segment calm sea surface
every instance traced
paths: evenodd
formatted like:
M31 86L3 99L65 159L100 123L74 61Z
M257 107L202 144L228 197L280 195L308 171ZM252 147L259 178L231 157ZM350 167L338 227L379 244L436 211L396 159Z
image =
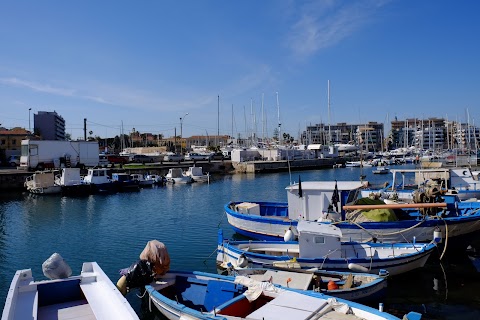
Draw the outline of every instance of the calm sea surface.
M218 177L210 184L177 185L143 190L139 192L110 195L95 195L81 198L52 196L37 196L26 193L0 194L0 305L2 310L11 279L17 269L31 268L36 279L44 279L40 265L54 252L60 253L71 267L74 274L79 274L83 261L96 261L115 284L118 279L118 270L127 267L137 260L147 241L157 239L166 244L172 260L171 269L194 270L216 272L215 257L217 230L222 227L226 236L234 236L223 212L223 205L230 201L287 201L285 187L300 177L302 181L315 180L359 180L360 169L355 168L321 170L267 174L240 174ZM401 316L411 310L423 313L425 319L480 319L480 277L466 255L440 262L432 258L425 268L389 279L388 295L384 301L385 311ZM149 312L145 302L135 295L140 291L134 290L126 296L142 319L163 319L158 312ZM369 181L384 182L390 179L390 175L372 175L370 167L363 170Z

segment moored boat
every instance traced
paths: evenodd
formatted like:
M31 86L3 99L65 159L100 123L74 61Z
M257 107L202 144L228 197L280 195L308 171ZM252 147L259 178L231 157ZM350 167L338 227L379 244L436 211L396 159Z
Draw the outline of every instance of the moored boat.
M382 166L377 166L376 168L372 170L372 173L375 174L388 174L389 172L389 168Z
M108 170L105 168L89 168L87 174L83 179L84 183L91 185L92 193L116 193L119 189L118 184L113 182L108 175Z
M35 194L60 194L62 190L60 185L56 184L55 177L56 171L36 171L33 175L26 178L24 185L29 192Z
M140 189L139 182L135 180L133 180L129 174L125 173L113 173L112 176L112 181L118 185L116 186L120 189L118 190L123 192L130 191L137 191Z
M178 184L188 184L193 182L192 177L188 176L186 176L183 172L181 168L170 168L168 172L165 177L167 182L169 183Z
M92 193L92 186L83 180L80 174L80 168L62 168L61 173L55 177L55 183L61 186L61 191L63 195L77 196L84 195L88 195Z
M436 243L405 243L341 242L342 233L340 229L330 224L322 224L306 221L300 221L297 226L299 234L298 241L235 241L223 239L223 231L219 229L217 255L217 264L223 268L229 263L235 267L267 267L271 265L306 269L311 268L318 268L327 270L346 271L354 271L376 273L383 269L388 271L391 276L407 272L424 266L428 258L436 247Z
M174 272L170 271L155 282L145 287L151 301L162 314L169 319L249 319L253 320L272 319L280 320L287 319L337 319L348 316L348 319L398 319L390 314L353 302L318 293L276 286L268 282L262 282L240 276L234 277L201 272ZM417 313L410 313L405 315L406 319L420 319L421 315Z
M18 270L15 274L8 292L2 316L2 320L45 319L138 319L137 315L128 302L111 281L96 262L85 262L82 267L81 274L77 276L68 275L65 270L71 271L70 267L66 268L57 267L60 262L51 267L55 270L62 269L61 273L49 280L34 281L31 269ZM44 273L47 274L44 267Z
M388 273L384 270L380 271L379 274L375 274L352 272L344 272L329 270L321 270L317 268L307 270L282 268L230 268L229 273L234 276L239 275L248 277L258 281L267 281L279 285L301 290L310 290L330 295L347 300L359 302L375 301L379 301L386 295Z
M432 241L436 231L440 233L442 239L448 238L449 246L456 244L463 245L480 231L480 202L462 202L454 195L443 195L440 203L423 203L388 205L384 203L384 208L391 211L374 214L368 206L354 208L357 214L353 215L348 212L352 207L345 206L360 198L361 186L353 186L347 189L341 180L335 188L336 181L315 182L311 181L294 184L286 188L288 202L229 202L224 207L229 223L237 233L253 238L263 240L282 240L290 229L293 236L297 236L297 225L299 220L315 221L319 223L328 224L333 223L342 230L343 241L350 241L360 242L376 240L382 242L401 242L415 237L417 242L427 242Z
M132 174L130 175L132 179L132 180L137 181L140 188L151 187L153 186L154 182L154 180L152 179L146 179L144 176L144 175L136 173L137 174Z
M208 173L204 173L202 167L198 167L194 166L195 167L189 167L187 171L186 170L185 175L191 177L194 182L209 182L210 180L210 174Z

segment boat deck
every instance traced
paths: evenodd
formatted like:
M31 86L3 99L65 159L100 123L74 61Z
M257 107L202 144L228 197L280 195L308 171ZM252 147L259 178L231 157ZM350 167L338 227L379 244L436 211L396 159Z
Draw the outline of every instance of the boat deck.
M62 303L40 307L38 310L38 320L88 320L92 320L96 319L92 309L86 300L79 300Z

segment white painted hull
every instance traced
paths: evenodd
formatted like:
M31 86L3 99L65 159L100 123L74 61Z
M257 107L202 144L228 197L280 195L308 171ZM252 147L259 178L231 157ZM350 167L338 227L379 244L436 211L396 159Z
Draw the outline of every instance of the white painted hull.
M396 256L391 258L384 258L380 259L375 257L357 258L348 256L343 258L331 259L327 257L309 258L296 258L294 262L291 260L295 256L299 256L292 253L290 255L278 253L278 255L262 254L243 250L234 242L227 243L222 244L219 244L217 250L217 264L224 265L230 262L233 266L237 266L240 256L244 256L249 262L248 267L253 267L270 266L279 263L286 263L292 261L292 266L299 266L304 269L317 268L326 270L349 271L349 264L353 263L367 269L369 273L377 273L382 269L387 270L392 275L401 274L424 266L435 245L429 245L419 246L418 253L401 255L402 249L397 249ZM254 250L254 242L250 242L250 250Z

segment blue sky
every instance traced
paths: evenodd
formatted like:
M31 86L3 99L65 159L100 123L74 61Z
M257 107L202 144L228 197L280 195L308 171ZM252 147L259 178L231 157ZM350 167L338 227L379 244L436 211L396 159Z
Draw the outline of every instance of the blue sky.
M271 136L278 122L277 93L282 131L296 137L309 123L360 123L371 121L386 122L394 119L440 117L466 122L467 114L471 123L480 122L480 21L478 17L480 2L463 0L457 1L320 1L254 0L234 1L47 1L2 1L0 7L0 125L8 128L29 126L29 111L55 111L65 118L67 131L74 138L83 136L83 119L87 118L88 130L101 137L119 135L122 122L124 133L134 129L142 132L161 133L167 137L180 132L180 117L183 117L182 136L223 134L246 135L255 129L258 135ZM327 81L330 80L330 117L328 112Z

